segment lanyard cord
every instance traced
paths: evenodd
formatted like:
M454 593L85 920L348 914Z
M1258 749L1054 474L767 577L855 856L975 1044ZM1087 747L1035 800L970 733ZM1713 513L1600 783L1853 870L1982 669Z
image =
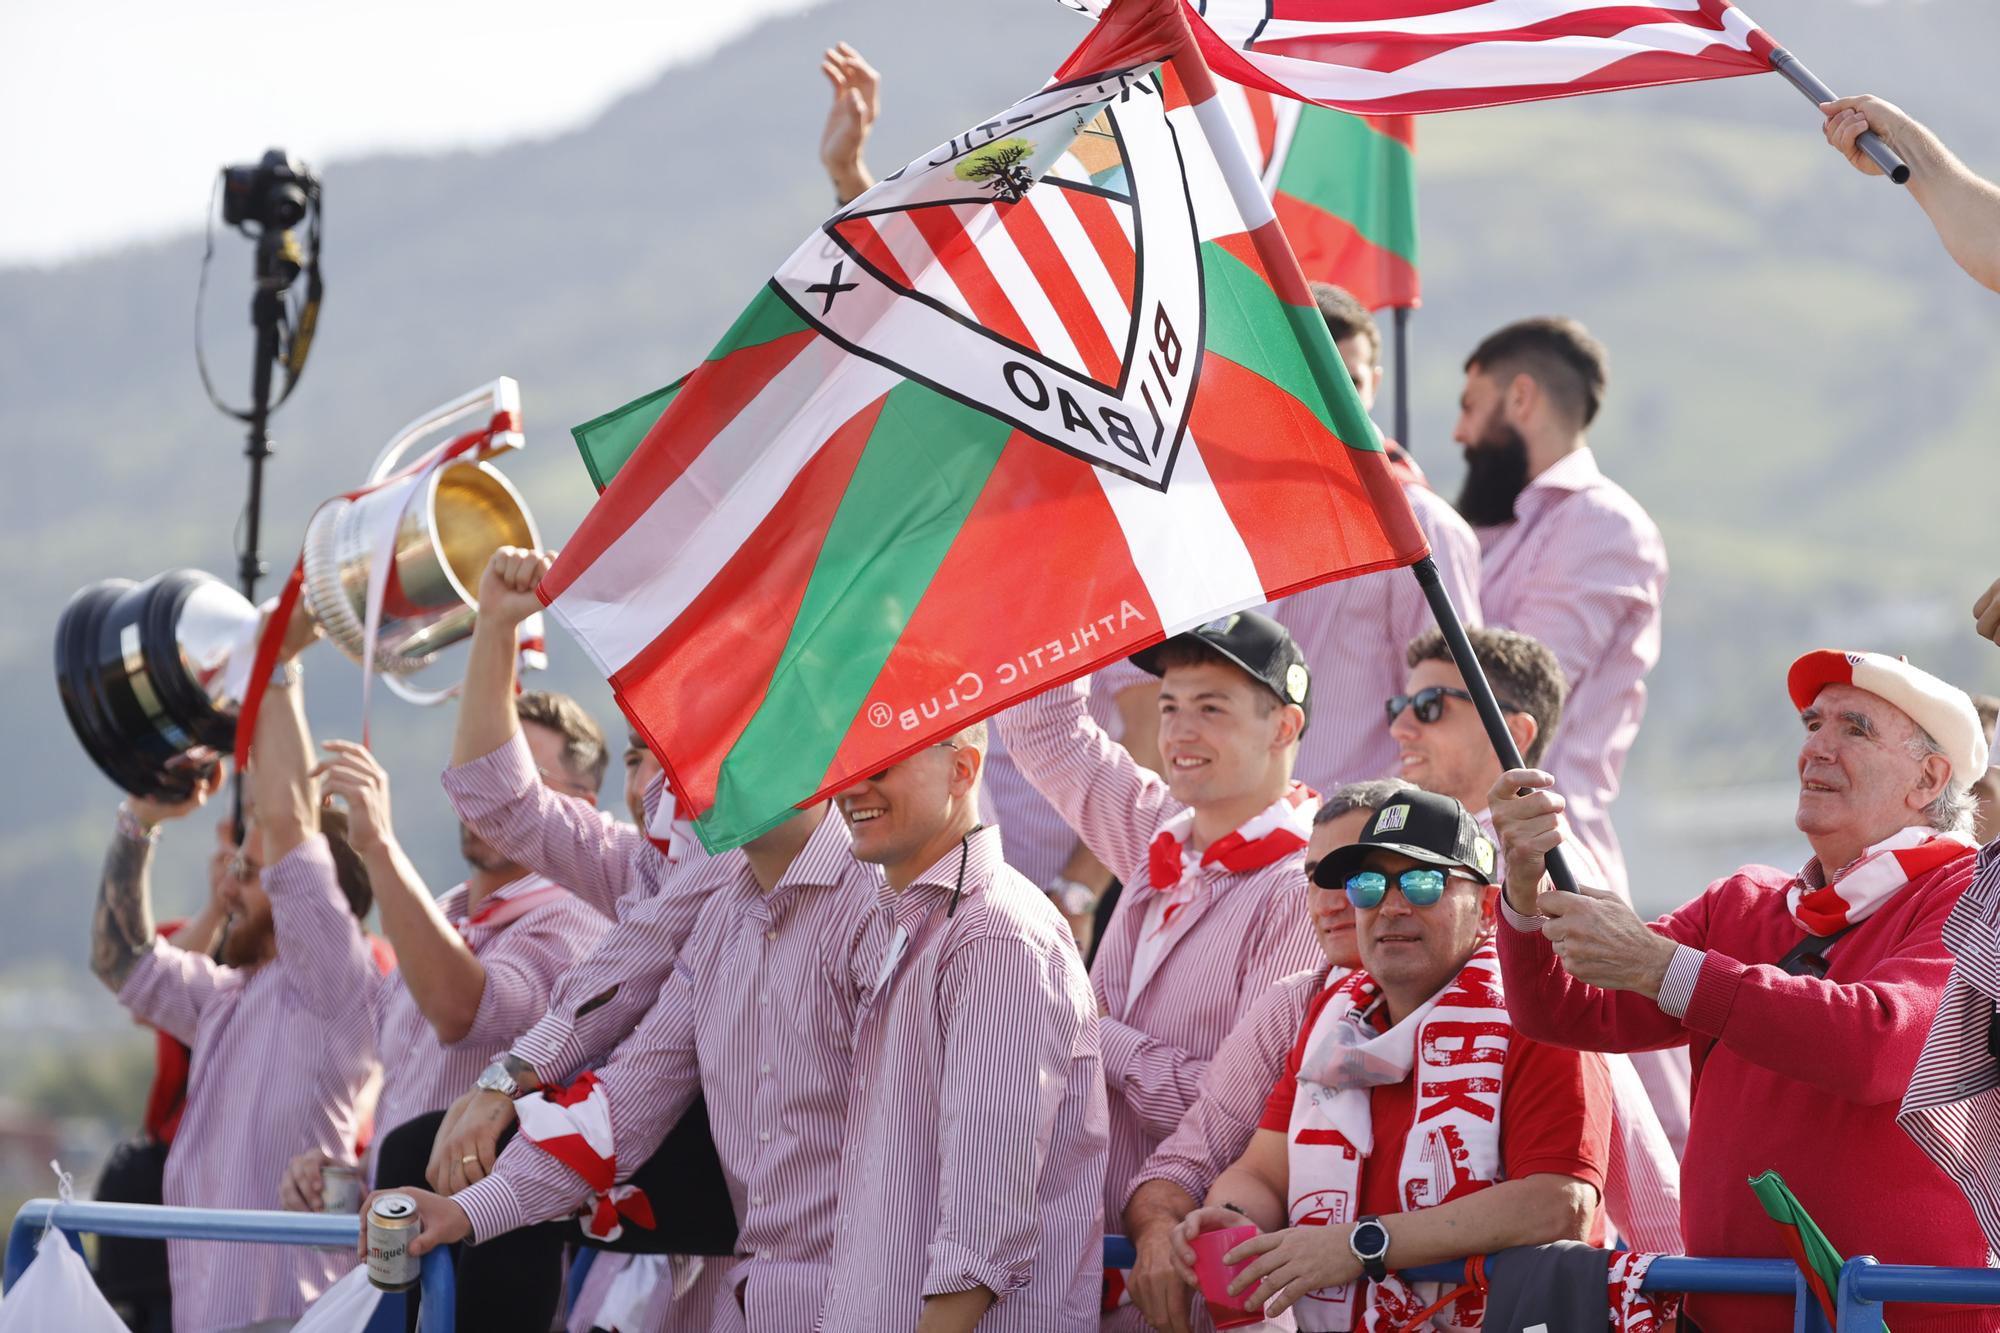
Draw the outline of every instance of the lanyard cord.
M984 829L983 823L977 823L961 838L961 857L953 893L947 912L947 920L951 919L961 898L969 854L969 844L970 838Z

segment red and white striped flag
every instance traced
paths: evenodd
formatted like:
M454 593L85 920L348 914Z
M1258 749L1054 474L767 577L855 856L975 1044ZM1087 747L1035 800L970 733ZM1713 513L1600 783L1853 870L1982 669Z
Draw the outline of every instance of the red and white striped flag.
M1215 73L1246 85L1359 114L1380 115L1454 111L1597 92L1771 72L1769 56L1778 45L1739 9L1723 0L1653 0L1639 4L1610 0L1208 0L1192 5L1183 0L1202 54ZM1105 9L1105 0L1062 0L1094 14Z

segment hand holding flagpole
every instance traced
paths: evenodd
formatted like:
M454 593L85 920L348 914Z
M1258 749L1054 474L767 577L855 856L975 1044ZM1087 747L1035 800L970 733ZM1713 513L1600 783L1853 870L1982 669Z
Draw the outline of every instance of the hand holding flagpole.
M1768 59L1775 70L1817 106L1822 107L1837 100L1837 95L1784 47L1774 47ZM1900 156L1873 131L1869 129L1858 138L1857 147L1871 159L1892 183L1902 185L1910 179L1910 169Z

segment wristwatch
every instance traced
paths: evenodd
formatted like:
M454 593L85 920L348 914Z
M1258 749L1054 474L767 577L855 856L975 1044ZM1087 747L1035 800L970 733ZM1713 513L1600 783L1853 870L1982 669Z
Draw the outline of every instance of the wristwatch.
M1045 891L1050 900L1065 914L1072 917L1089 916L1096 910L1097 894L1087 886L1077 881L1064 877L1057 877Z
M1348 1239L1353 1254L1361 1261L1364 1273L1371 1281L1379 1283L1386 1278L1388 1270L1385 1262L1390 1243L1389 1233L1378 1215L1363 1215L1357 1222Z
M540 1080L533 1068L524 1061L510 1055L498 1058L483 1071L476 1081L476 1088L497 1092L513 1100L540 1089Z

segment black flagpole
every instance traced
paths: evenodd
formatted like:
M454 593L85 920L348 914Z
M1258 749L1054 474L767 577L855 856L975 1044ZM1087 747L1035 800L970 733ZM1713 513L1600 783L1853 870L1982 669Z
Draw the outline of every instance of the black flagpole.
M1505 723L1504 716L1432 558L1428 555L1411 566L1474 703L1493 748L1507 771L1527 767ZM1547 872L1558 890L1576 893L1577 883L1559 849L1554 849L1546 857ZM1504 858L1501 877L1504 883Z
M1836 100L1836 95L1791 53L1783 47L1775 47L1768 58L1771 66L1816 106ZM1857 144L1875 163L1892 183L1902 185L1909 179L1910 168L1873 130L1860 134Z
M1394 427L1394 438L1407 450L1410 446L1409 394L1409 366L1408 307L1398 306L1393 311L1393 322L1395 346Z

